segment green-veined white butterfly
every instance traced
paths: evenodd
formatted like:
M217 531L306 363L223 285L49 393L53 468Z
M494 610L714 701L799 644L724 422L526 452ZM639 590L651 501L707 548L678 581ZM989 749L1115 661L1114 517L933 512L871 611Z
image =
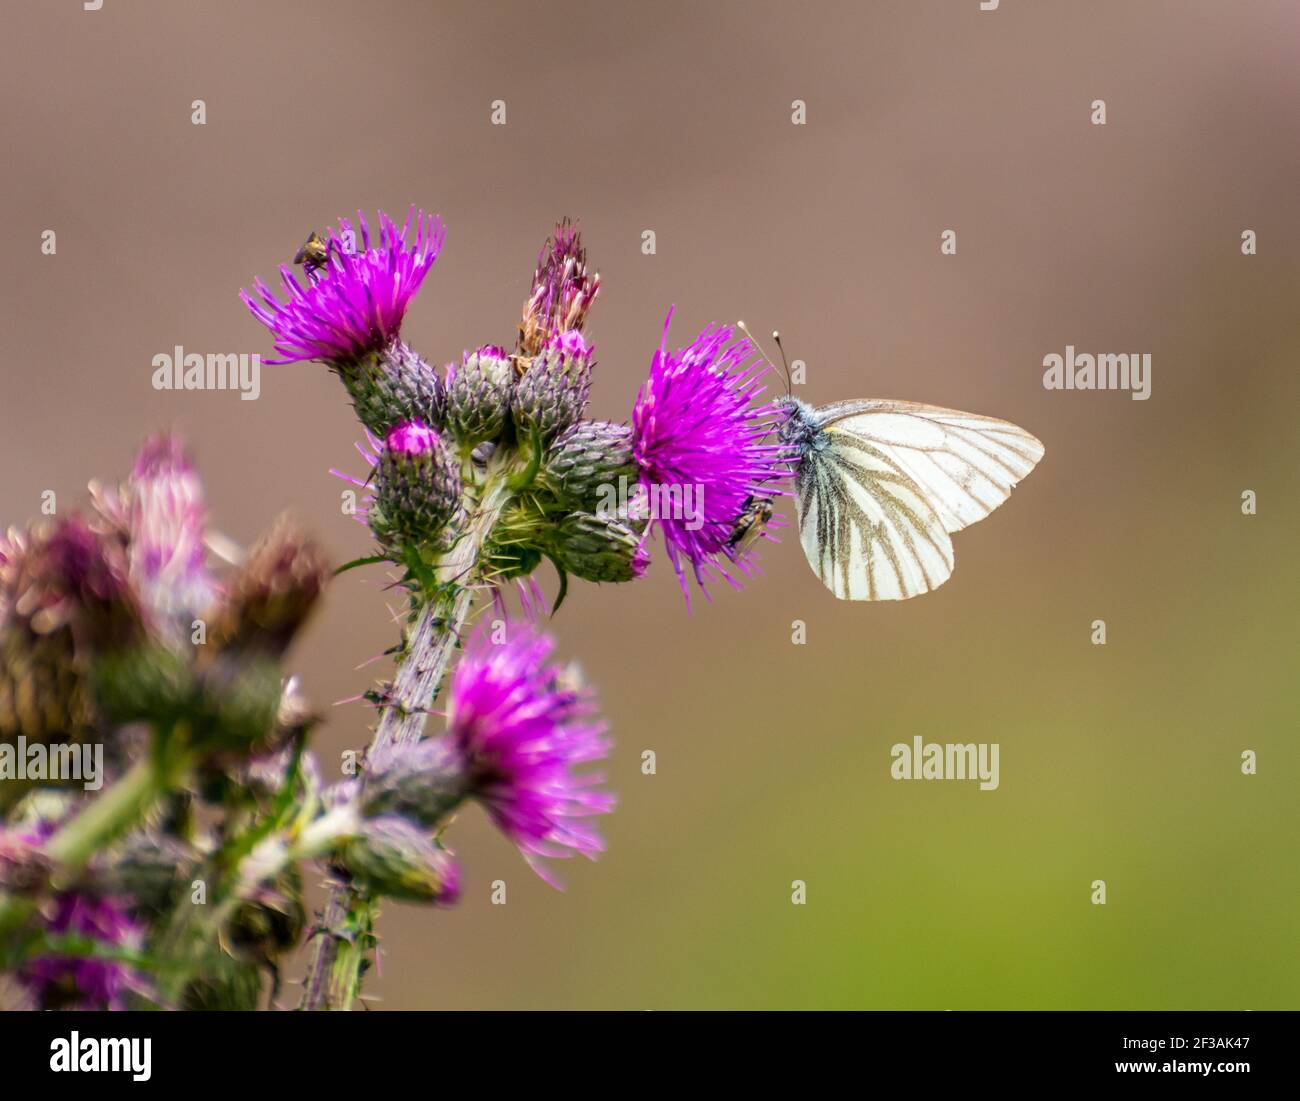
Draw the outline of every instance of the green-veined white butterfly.
M1001 504L1044 455L1043 443L1025 430L1006 421L915 402L871 399L845 401L818 408L790 396L774 402L786 417L779 430L780 439L794 451L795 490L800 541L812 569L838 598L856 600L902 600L933 590L950 577L955 563L950 535L983 518Z

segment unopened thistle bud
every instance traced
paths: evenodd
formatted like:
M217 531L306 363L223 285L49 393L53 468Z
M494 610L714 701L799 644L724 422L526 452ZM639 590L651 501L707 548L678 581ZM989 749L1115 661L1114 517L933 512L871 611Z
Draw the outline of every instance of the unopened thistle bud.
M188 886L200 859L198 851L183 840L148 830L128 838L96 877L98 886L107 893L130 897L135 907L156 914L162 912L171 904L182 885Z
M459 895L459 871L450 854L438 846L423 830L406 819L396 815L384 815L365 821L359 834L344 845L339 857L342 863L357 881L374 893L394 898L451 905Z
M546 548L561 568L581 579L596 582L626 582L641 577L649 564L649 555L645 547L644 526L620 518L614 513L592 513L578 512L565 515L548 534Z
M429 739L422 742L395 744L378 751L368 762L361 802L363 815L371 817L387 814L396 814L410 819L429 829L434 828L464 797L466 786L462 761L445 739Z
M281 655L315 606L330 576L329 564L319 545L292 519L282 516L253 548L232 581L218 617L213 640L222 649L254 649L274 655Z
M632 450L632 433L630 427L603 421L579 421L557 436L544 457L541 479L564 504L582 511L596 511L611 491L617 494L620 484L636 484L638 474Z
M271 966L283 955L297 946L306 925L306 911L302 900L300 879L295 869L272 882L259 886L254 893L235 910L227 930L230 945L242 955Z
M368 522L382 545L409 544L420 545L436 538L456 512L460 503L461 481L457 461L434 430L419 422L409 422L397 426L388 433L378 459L375 474L375 499L369 510Z
M74 630L75 607L64 586L53 579L49 546L57 528L53 523L42 523L25 533L13 531L0 539L0 742L13 741L20 735L30 740L78 741L96 724L96 708L86 674L85 655ZM10 781L0 793L0 808L6 806L11 792L16 798L20 785Z
M404 343L396 342L386 347L366 354L356 361L335 365L335 369L348 391L359 419L373 433L382 436L395 425L408 421L418 421L431 425L442 425L446 399L444 386L435 369Z
M545 444L579 421L586 407L590 391L592 362L590 352L585 346L583 351L567 350L558 340L536 356L516 384L513 409L516 426L522 437L534 431Z
M446 427L461 443L471 448L481 442L494 439L500 434L509 411L514 380L514 368L505 351L498 347L487 345L464 357L462 364L448 366Z

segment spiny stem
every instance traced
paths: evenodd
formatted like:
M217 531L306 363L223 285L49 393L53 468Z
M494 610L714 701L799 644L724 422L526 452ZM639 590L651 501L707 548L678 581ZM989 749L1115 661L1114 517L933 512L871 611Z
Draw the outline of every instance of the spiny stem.
M368 753L368 759L384 747L419 739L473 604L474 582L478 579L481 552L510 493L502 480L491 480L455 544L438 563L439 586L420 607ZM339 883L331 889L317 945L306 979L300 1009L349 1009L356 995L374 918L374 902L349 884Z

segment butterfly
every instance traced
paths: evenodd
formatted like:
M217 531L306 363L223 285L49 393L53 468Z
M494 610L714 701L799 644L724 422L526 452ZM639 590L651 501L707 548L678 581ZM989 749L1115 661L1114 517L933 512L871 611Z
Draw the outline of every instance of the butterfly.
M1026 430L1002 420L914 402L870 399L844 401L817 408L791 396L773 403L787 415L779 430L780 438L793 452L799 538L812 569L840 600L902 600L933 590L947 580L955 566L950 535L989 515L1045 454L1043 444Z
M1007 421L916 402L872 399L848 400L817 408L788 395L773 402L780 418L779 439L791 452L800 541L812 570L838 598L853 600L903 600L933 590L945 582L955 566L950 535L984 518L1001 504L1044 455L1044 445L1030 433ZM773 333L785 362L779 334Z

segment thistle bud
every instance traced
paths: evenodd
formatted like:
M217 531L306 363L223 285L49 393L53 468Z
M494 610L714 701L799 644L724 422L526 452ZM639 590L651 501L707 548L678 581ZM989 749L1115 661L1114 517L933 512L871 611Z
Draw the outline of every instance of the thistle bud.
M259 963L236 958L224 950L216 950L208 953L204 960L201 975L187 985L180 999L180 1007L187 1011L249 1011L257 1009L262 990L263 976Z
M613 513L592 513L578 512L565 515L548 535L547 550L561 568L579 578L594 582L626 582L641 577L649 564L649 555L644 545L644 535L630 523Z
M0 830L0 892L37 894L48 884L53 868L51 862L41 853L38 838L34 835L11 830Z
M145 832L130 837L97 877L98 886L107 893L129 896L135 906L152 913L161 913L170 905L176 891L183 883L188 884L200 858L198 851L182 840L159 833Z
M230 584L228 594L219 613L214 640L221 649L254 649L274 655L281 655L315 606L330 576L329 564L319 545L292 520L283 516L257 543Z
M591 355L584 342L582 353L574 353L572 342L567 342L570 350L566 350L564 342L556 341L533 359L516 385L513 408L515 423L522 436L535 430L544 444L548 443L580 419L586 407L591 385Z
M606 498L611 492L617 494L620 485L636 484L638 475L632 449L632 434L629 426L600 421L579 421L557 436L544 457L541 478L561 502L573 508L593 512L608 502Z
M498 347L486 345L465 357L459 367L452 365L448 369L446 426L460 441L471 448L476 444L493 439L500 434L509 411L515 371L505 351Z
M577 227L566 219L557 226L553 235L547 239L539 255L530 296L524 307L519 339L520 353L526 357L535 356L558 336L571 332L578 333L583 329L587 314L599 292L600 274L588 272L586 251Z
M463 798L467 785L463 759L442 739L431 739L415 743L393 744L379 751L369 760L362 795L362 813L368 817L390 814L400 815L432 830Z
M378 351L368 353L357 361L340 365L335 368L352 399L357 416L370 431L382 437L395 425L408 421L419 421L429 425L441 425L446 405L445 388L435 369L404 343L396 342Z
M48 547L55 526L42 523L26 533L12 531L0 540L0 742L14 741L20 735L34 741L78 741L95 726L97 715L91 690L85 675L85 662L74 636L73 606L62 586L51 583ZM18 794L20 784L8 783L0 795L0 809Z
M268 964L273 964L282 956L296 947L304 931L307 915L301 896L301 885L295 872L258 887L251 898L243 902L232 915L227 931L230 945L244 956Z
M203 667L199 683L200 692L191 710L194 743L207 750L236 752L241 755L264 752L273 748L277 737L284 733L277 723L283 684L280 668L272 658L260 656L248 658L222 654Z
M461 482L457 461L435 431L420 422L409 422L397 426L388 433L376 467L375 480L375 500L369 511L368 521L377 538L386 546L402 543L421 544L434 539L456 513L460 504Z
M400 816L386 815L365 821L360 833L344 845L340 855L341 862L364 887L374 893L394 898L448 905L453 904L459 893L459 870L449 853L436 845L423 830Z

